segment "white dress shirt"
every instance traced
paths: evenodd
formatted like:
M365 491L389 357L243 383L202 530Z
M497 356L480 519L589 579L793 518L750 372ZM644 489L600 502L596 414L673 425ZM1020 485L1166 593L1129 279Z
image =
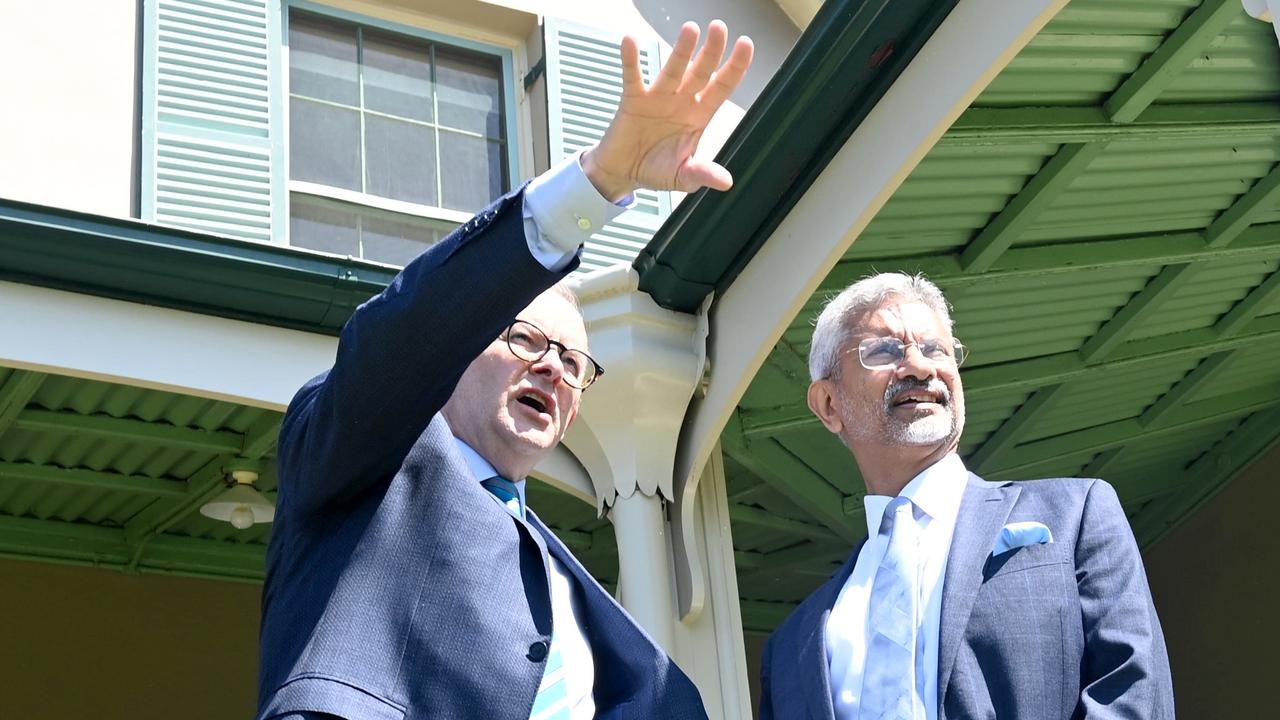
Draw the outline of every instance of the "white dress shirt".
M574 583L572 577L564 566L549 554L550 568L549 578L553 620L552 644L560 652L565 672L566 692L570 702L570 717L574 720L589 720L595 716L593 692L594 682L594 665L593 654L581 623L581 611L573 591ZM455 437L458 449L478 482L499 475L490 464L465 442ZM515 483L519 493L521 506L525 506L525 481L521 480Z
M920 510L920 574L918 606L923 613L917 620L923 651L925 709L928 720L937 720L939 629L943 582L949 549L961 500L968 478L968 472L959 457L953 453L921 472L904 487L901 495L909 497ZM867 614L873 579L887 548L887 541L878 536L883 514L892 497L868 494L863 501L869 537L861 549L853 570L838 596L824 630L836 720L860 720L859 707L869 635Z

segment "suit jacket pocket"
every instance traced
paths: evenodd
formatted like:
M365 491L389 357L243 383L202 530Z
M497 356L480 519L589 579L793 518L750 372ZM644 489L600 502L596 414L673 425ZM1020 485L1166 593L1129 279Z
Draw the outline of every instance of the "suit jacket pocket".
M405 709L368 691L339 679L316 675L308 675L291 679L278 688L272 695L258 716L266 720L279 715L295 712L313 712L326 713L345 718L356 718L374 720L404 720Z
M990 557L986 561L983 572L983 581L987 582L1002 576L1025 571L1048 565L1064 564L1068 562L1066 545L1059 543L1045 543L1016 548Z

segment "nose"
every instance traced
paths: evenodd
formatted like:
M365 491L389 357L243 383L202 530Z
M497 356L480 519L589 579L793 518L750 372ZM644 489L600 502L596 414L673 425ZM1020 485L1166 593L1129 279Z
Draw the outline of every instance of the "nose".
M554 384L559 382L563 379L565 372L558 348L552 345L543 356L530 365L530 372L547 378Z
M925 357L917 344L911 343L904 348L904 357L895 370L895 377L902 379L909 377L919 380L929 380L935 377L937 373L935 364Z

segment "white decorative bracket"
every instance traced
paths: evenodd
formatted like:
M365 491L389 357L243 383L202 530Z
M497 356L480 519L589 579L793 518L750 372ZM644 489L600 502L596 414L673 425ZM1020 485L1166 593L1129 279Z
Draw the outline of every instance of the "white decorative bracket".
M1245 10L1253 18L1273 24L1277 37L1278 42L1280 42L1280 24L1277 24L1277 18L1280 18L1280 0L1241 0Z

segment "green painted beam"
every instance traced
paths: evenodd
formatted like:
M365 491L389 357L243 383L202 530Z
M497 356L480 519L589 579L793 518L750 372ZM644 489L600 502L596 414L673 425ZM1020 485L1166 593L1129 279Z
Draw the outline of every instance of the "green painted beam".
M734 417L721 437L725 453L840 537L850 542L857 540L860 532L842 511L843 494L810 468L780 445L770 439L747 443L742 437L737 426L738 421Z
M1201 53L1228 25L1244 13L1238 0L1204 0L1201 5L1176 27L1165 40L1105 102L1104 107L1113 121L1126 123L1134 120L1164 92L1197 55Z
M23 370L13 370L9 375L4 384L0 389L0 435L4 434L12 425L15 420L25 409L28 403L38 390L47 375L38 372Z
M1264 281L1239 302L1215 324L1214 330L1222 336L1231 336L1238 332L1255 318L1262 310L1270 305L1280 294L1280 270L1273 273Z
M830 577L850 551L846 548L838 551L827 545L806 544L768 553L752 551L735 551L735 565L741 582L749 581L753 582L764 577L772 578L781 575L791 575L808 577L823 580Z
M964 112L941 139L938 144L948 146L978 146L1021 143L1048 143L1057 144L1099 142L1115 140L1168 141L1225 137L1245 139L1280 135L1280 107L1273 103L1188 103L1152 106L1131 123L1113 123L1104 108L1072 106L1008 107L972 107Z
M1102 451L1095 456L1092 461L1081 470L1081 476L1091 478L1105 478L1107 468L1112 465L1125 450L1123 446Z
M1186 400L1203 387L1219 373L1222 367L1241 351L1237 349L1219 352L1207 357L1194 369L1178 382L1140 416L1139 421L1145 427L1154 427L1173 416L1178 409L1183 406Z
M240 455L246 458L257 459L274 453L283 416L279 413L264 411L263 416L253 422L244 434Z
M142 552L149 541L185 518L228 487L226 464L230 458L218 456L208 462L189 477L184 484L183 494L174 498L158 499L128 520L124 527L125 539L132 549L132 562L136 564L141 561Z
M1226 437L1186 469L1180 492L1158 501L1142 511L1133 521L1133 528L1140 545L1147 548L1159 541L1189 517L1267 452L1280 443L1280 408L1273 408L1250 416Z
M1083 144L1066 144L1050 159L1005 207L968 245L960 255L960 265L966 273L980 273L989 269L996 261L1018 238L1021 233L1038 218L1040 214L1052 204L1107 146L1105 142Z
M25 463L0 462L0 479L28 483L41 483L108 492L118 492L161 497L182 497L185 493L184 484L180 481L76 468L72 469Z
M800 520L796 520L760 509L741 505L729 505L729 516L733 523L772 530L814 540L825 541L842 541L840 537L822 527Z
M998 468L986 474L989 479L1021 479L1029 469L1053 460L1091 454L1133 443L1185 432L1189 430L1257 412L1280 404L1280 386L1273 386L1218 397L1178 408L1165 423L1155 428L1145 427L1135 418L1117 421L1021 445L1002 456Z
M1137 267L1195 262L1265 260L1280 257L1280 223L1271 223L1250 228L1228 247L1208 248L1200 232L1150 234L1119 239L1009 249L982 275L967 274L955 255L937 255L912 258L873 259L840 262L820 285L814 296L837 291L865 275L886 271L921 272L947 290L1000 280L1015 280L1126 267Z
M127 571L131 554L121 529L81 523L0 516L0 555L8 558ZM158 540L156 558L136 569L141 572L225 580L260 581L264 573L265 546L183 537L165 537Z
M990 436L985 440L979 449L970 455L967 464L976 474L983 475L994 466L1005 453L1017 445L1019 436L1029 429L1046 416L1056 402L1066 395L1065 388L1067 384L1058 384L1041 388L1034 393Z
M53 431L126 442L160 445L170 449L212 453L237 453L244 444L240 434L224 431L212 431L174 426L166 423L152 422L99 415L82 415L74 412L31 409L22 411L14 421L14 427L35 432Z
M1239 334L1223 337L1211 327L1169 335L1142 339L1125 344L1106 361L1091 365L1086 364L1076 351L962 370L967 404L971 407L989 395L1019 390L1033 391L1041 387L1158 362L1202 357L1214 353L1262 343L1280 343L1280 316L1269 316L1253 321ZM750 440L819 426L818 421L798 397L796 404L782 407L739 411L740 432Z
M1197 275L1204 265L1197 263L1188 263L1166 267L1095 333L1080 349L1080 357L1086 364L1093 364L1106 358L1151 316L1173 297Z
M1230 207L1221 214L1205 231L1206 242L1210 248L1220 248L1233 242L1253 224L1262 215L1275 209L1276 204L1280 197L1280 164L1277 164L1270 172L1256 183Z

